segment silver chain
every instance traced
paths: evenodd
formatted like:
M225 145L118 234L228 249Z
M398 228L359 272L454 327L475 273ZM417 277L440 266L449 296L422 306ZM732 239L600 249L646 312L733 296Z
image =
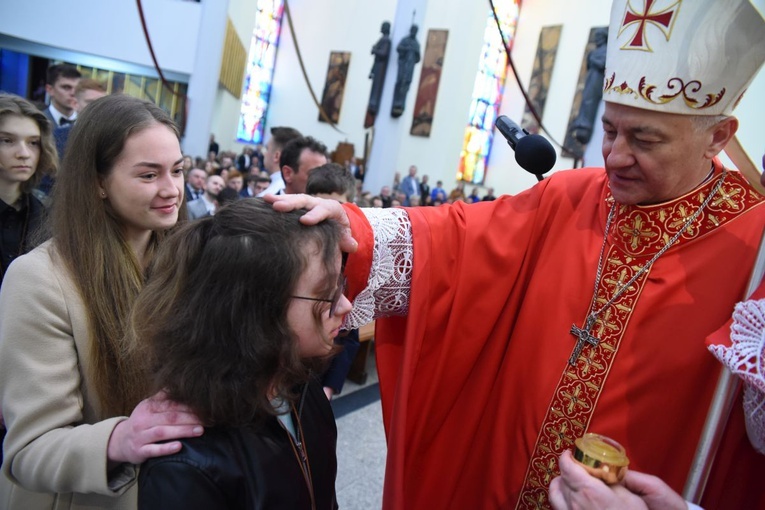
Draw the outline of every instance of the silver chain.
M653 263L671 247L698 217L719 190L727 174L727 170L724 169L718 181L700 206L685 222L682 228L657 252L655 256L640 269L629 281L616 291L614 295L598 310L590 313L585 322L584 329L589 332L590 328L594 325L599 315L611 305L620 296L641 276L650 268ZM611 224L615 215L616 207L616 201L611 206L607 220L603 242L599 257L594 289L593 296L590 306L591 310L595 305L602 274L603 264L603 257Z

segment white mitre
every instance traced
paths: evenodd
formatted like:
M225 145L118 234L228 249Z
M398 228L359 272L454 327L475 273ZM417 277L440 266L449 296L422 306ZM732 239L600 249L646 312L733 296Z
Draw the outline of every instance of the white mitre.
M730 115L765 60L765 19L749 0L613 0L609 31L603 100L648 110L691 115Z

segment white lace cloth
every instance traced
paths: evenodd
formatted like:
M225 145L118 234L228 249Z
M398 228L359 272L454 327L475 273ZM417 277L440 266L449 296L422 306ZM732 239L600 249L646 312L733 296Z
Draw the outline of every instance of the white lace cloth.
M362 209L374 232L374 243L372 263L369 280L366 288L359 293L354 300L352 311L345 317L344 328L355 329L377 318L396 315L404 315L408 312L411 281L413 256L411 225L406 210L393 208L384 209L374 208Z
M747 431L750 441L758 452L765 454L765 300L751 300L736 304L731 329L731 347L715 345L709 347L710 351L736 375L744 381L744 404Z

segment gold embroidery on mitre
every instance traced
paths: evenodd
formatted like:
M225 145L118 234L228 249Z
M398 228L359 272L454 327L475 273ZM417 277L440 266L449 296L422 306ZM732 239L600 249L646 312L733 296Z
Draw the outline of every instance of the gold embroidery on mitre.
M575 439L585 434L596 409L597 403L637 302L648 279L650 267L604 311L593 326L593 332L600 340L597 347L586 346L573 367L566 364L538 433L516 509L550 509L547 493L549 482L558 473L557 458ZM606 263L592 308L599 309L664 246L668 238L682 229L683 221L701 205L716 183L719 175L700 189L669 203L652 206L620 206L612 229L613 241L604 255ZM738 172L729 172L723 184L704 210L676 242L672 249L705 235L762 202L762 198L750 187ZM617 226L642 225L638 231L659 234L654 236L640 236L631 231L625 232ZM633 249L633 240L638 238L637 247Z
M702 104L701 99L693 96L697 95L703 86L701 82L697 80L691 80L686 83L682 78L676 77L670 78L666 85L668 92L657 97L652 97L657 90L657 85L647 84L647 79L644 75L639 81L638 87L639 95L644 99L653 104L662 105L667 103L681 96L686 104L689 108L700 110L714 106L721 101L727 89L723 88L716 93L709 93L705 95L705 99Z
M620 49L627 50L637 50L650 52L654 52L648 43L645 29L649 26L653 26L659 29L664 35L669 42L681 1L682 0L678 0L664 9L652 12L655 0L645 0L644 11L640 14L634 9L629 1L627 3L621 25L617 37L621 36L628 28L637 25L636 29L630 40L623 45Z
M605 79L603 93L611 91L618 94L627 95L633 95L638 100L638 96L637 92L632 89L628 86L626 82L622 82L620 85L614 86L615 78L615 73L612 73L611 77Z

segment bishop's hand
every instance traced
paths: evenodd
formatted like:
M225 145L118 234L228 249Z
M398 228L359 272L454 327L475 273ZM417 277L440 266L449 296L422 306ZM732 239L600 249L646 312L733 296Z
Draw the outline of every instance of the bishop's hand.
M307 225L313 225L328 219L335 220L343 228L343 236L340 242L340 248L343 252L352 253L357 250L358 244L352 236L348 217L340 203L334 200L323 199L303 194L273 195L268 194L263 198L273 205L274 210L285 212L301 209L305 209L309 211L301 217L300 221Z

